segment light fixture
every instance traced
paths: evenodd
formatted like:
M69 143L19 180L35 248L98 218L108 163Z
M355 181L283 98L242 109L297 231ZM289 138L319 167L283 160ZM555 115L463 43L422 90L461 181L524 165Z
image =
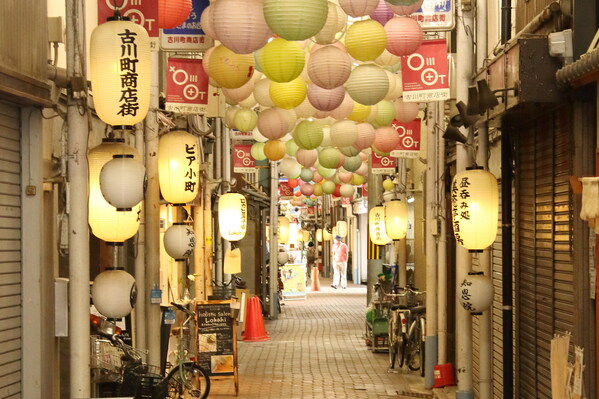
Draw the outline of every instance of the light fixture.
M97 275L92 286L91 291L92 301L97 310L106 317L112 319L120 319L130 314L136 301L137 296L136 289L135 280L132 275L121 269L108 269Z
M374 244L379 245L387 245L392 240L387 236L385 222L385 211L383 206L377 206L372 208L369 212L369 233L370 239Z
M470 272L461 283L458 295L460 303L464 309L470 312L474 315L481 315L483 311L488 310L493 301L494 291L494 287L490 278L486 276L481 272Z
M332 240L333 236L329 227L323 229L323 239L324 241L328 241Z
M290 225L288 217L280 216L278 217L277 232L277 237L278 241L280 244L284 244L288 242L290 237Z
M116 154L111 161L108 162L103 166L99 176L100 189L106 201L110 204L115 207L117 211L132 211L132 208L140 203L143 199L145 182L145 166L139 161L134 159L134 154Z
M406 202L409 203L414 203L415 201L415 197L411 194L407 196Z
M316 234L316 239L318 242L322 242L323 240L323 229L317 229Z
M192 227L184 223L174 223L165 231L163 239L164 247L168 255L178 261L185 261L193 252L195 245L195 235Z
M342 237L343 238L347 236L348 230L348 226L347 222L343 220L339 220L336 224L337 230L338 235Z
M385 204L385 222L386 232L389 238L396 240L404 239L406 237L408 224L408 213L407 204L401 200L395 199Z
M218 212L219 230L222 237L229 241L237 241L241 239L245 236L247 228L247 200L242 194L236 193L228 193L221 195L218 201Z
M183 130L175 130L162 135L159 140L158 149L158 165L159 183L162 196L167 201L176 205L181 205L193 201L199 192L200 164L199 146L197 137Z

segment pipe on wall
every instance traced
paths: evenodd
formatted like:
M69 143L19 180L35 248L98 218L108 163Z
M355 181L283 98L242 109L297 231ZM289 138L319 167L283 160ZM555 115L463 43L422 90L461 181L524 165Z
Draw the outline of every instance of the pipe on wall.
M145 219L143 209L140 215L140 224L139 229L135 238L135 253L134 266L137 294L140 299L136 302L134 310L135 320L135 345L140 348L147 348L146 311L146 303L145 299L148 294L146 282L145 267ZM145 154L143 132L143 124L139 123L135 125L135 146L139 154ZM144 203L141 207L145 207Z
M447 231L445 185L445 166L445 140L441 134L437 134L437 164L438 170L437 174L438 178L437 183L437 219L440 220L437 248L438 292L437 291L438 301L438 323L437 327L438 333L438 364L447 364L447 266L447 239L446 237ZM443 132L445 129L444 122L444 102L438 102L436 121L442 126Z

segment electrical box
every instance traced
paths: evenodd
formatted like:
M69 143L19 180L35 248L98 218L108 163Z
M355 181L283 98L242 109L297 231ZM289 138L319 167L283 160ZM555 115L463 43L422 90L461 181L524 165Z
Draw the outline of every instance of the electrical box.
M65 278L56 278L55 281L55 330L55 337L68 337L68 287L69 279Z
M51 43L64 43L64 39L63 18L59 16L60 17L48 17L48 41Z

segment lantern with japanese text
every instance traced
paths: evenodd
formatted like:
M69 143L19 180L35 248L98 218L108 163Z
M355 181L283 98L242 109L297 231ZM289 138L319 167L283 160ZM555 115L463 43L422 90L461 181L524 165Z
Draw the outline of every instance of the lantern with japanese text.
M229 241L236 241L240 240L245 236L247 228L247 200L242 194L236 193L228 193L221 195L218 201L218 214L219 230L222 237Z
M277 237L278 241L280 244L284 244L288 242L290 237L290 225L288 217L280 216L278 217L277 232Z
M385 204L384 208L385 210L385 223L387 236L394 240L404 239L406 237L408 226L408 208L406 202L395 199L397 200L392 200Z
M174 223L164 233L163 241L165 250L169 256L175 259L175 261L183 261L188 258L193 252L195 245L195 235L192 227L184 223Z
M460 303L464 309L468 311L473 315L480 315L492 305L494 293L494 287L490 278L486 276L481 272L469 272L460 285L458 295Z
M369 220L368 218L370 240L377 245L384 245L388 244L392 240L386 235L385 216L385 210L383 206L377 206L372 208L369 212Z
M120 319L130 314L135 304L137 298L137 294L135 280L132 275L121 269L108 269L97 275L91 288L91 293L92 301L98 312L108 318L115 319Z
M199 191L199 167L200 165L199 146L197 137L183 130L175 130L162 135L159 140L158 151L158 161L159 183L162 195L165 200L176 205L180 205L193 201L196 197Z
M146 177L144 165L139 161L134 159L133 153L132 154L113 155L113 159L109 161L102 167L99 177L100 189L106 201L110 204L115 207L117 211L124 211L128 212L142 201L144 193L145 179Z
M479 252L490 246L496 238L498 225L498 191L497 178L492 174L476 166L456 174L451 185L452 216L454 235L457 242L471 252Z
M92 32L90 44L90 75L95 109L100 119L109 125L118 126L131 126L144 119L149 108L150 98L150 40L147 32L141 25L131 22L127 17L115 16L110 18L107 22L96 27Z

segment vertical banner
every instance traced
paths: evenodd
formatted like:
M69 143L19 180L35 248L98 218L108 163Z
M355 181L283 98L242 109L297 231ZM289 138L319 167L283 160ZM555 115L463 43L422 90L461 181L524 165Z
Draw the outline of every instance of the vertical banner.
M391 125L398 133L400 140L395 150L391 151L390 156L402 158L417 158L420 151L421 119L416 119L407 123L402 123L394 119Z
M188 50L193 51L206 50L214 45L214 40L207 36L201 28L200 21L201 14L209 4L209 0L192 0L192 10L187 20L179 26L174 28L161 30L160 37L160 47L165 50Z
M401 57L401 66L403 86L403 100L407 102L425 102L446 100L450 98L449 73L449 66L446 39L424 40L422 44L412 55Z
M373 152L371 155L372 163L372 167L371 169L373 174L391 174L395 172L395 158L387 156L380 156Z
M424 0L420 9L411 15L412 18L419 22L424 31L450 31L455 27L454 10L454 0Z
M287 181L279 181L279 188L278 186L279 195L281 199L285 198L288 199L294 195L292 186L290 187Z
M233 157L234 171L236 173L250 173L255 172L256 168L256 163L255 159L251 155L251 150L252 144L237 144L233 146L234 159Z
M206 113L208 102L208 77L202 66L202 60L196 59L168 58L166 90L166 110L181 113L189 113L202 114Z

